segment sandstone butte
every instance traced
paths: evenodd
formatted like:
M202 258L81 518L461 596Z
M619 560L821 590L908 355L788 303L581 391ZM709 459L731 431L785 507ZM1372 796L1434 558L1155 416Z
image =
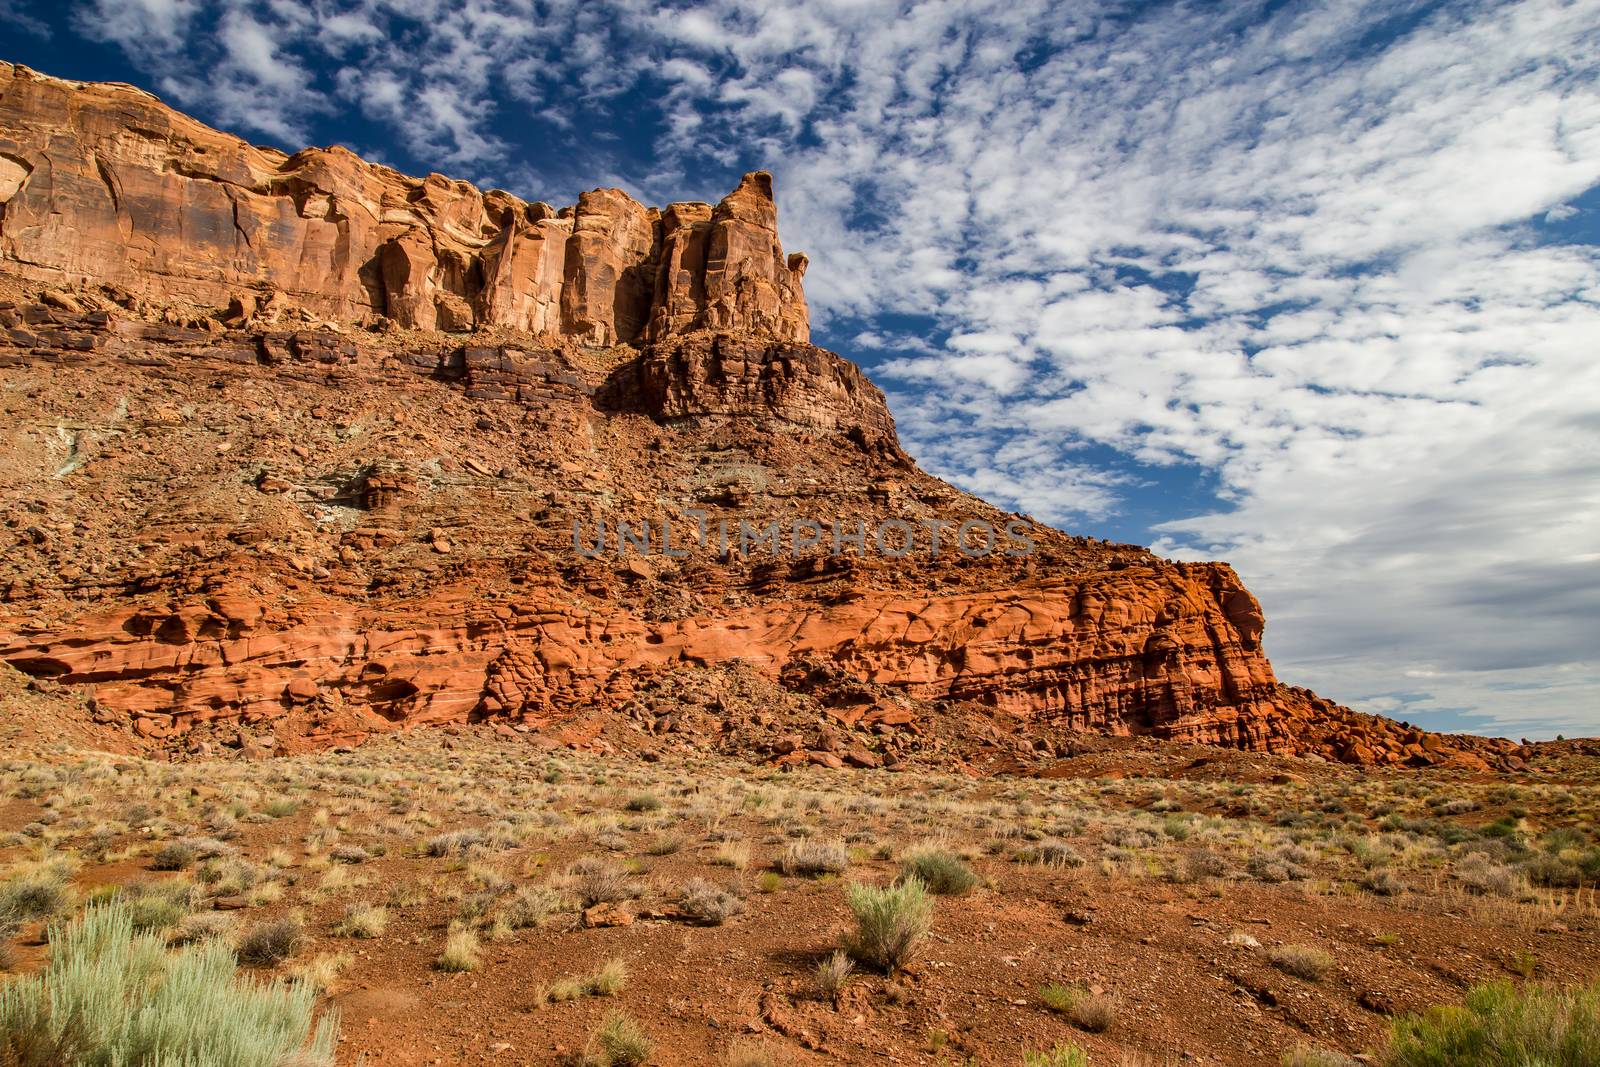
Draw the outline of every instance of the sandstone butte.
M285 154L212 130L129 85L68 82L0 62L0 521L0 658L41 685L75 695L99 722L149 750L261 753L355 743L376 732L432 724L483 723L532 743L641 751L708 747L786 763L876 766L927 758L968 766L1023 766L1069 750L1087 734L1133 735L1364 763L1514 768L1521 751L1511 742L1429 734L1279 684L1263 651L1261 607L1227 564L1166 562L1143 549L1036 527L1029 557L812 552L799 557L694 544L685 557L577 553L571 528L610 521L794 520L1019 520L922 472L900 447L883 395L850 363L809 343L803 255L782 250L770 175L749 173L723 201L648 208L618 189L598 189L559 209L436 175L413 179L336 147Z

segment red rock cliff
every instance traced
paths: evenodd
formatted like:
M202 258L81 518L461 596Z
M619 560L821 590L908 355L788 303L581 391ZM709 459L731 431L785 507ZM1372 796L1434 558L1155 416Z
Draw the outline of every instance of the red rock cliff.
M0 646L0 658L45 683L84 687L101 719L165 744L231 743L252 751L340 742L407 725L478 720L564 743L722 745L776 758L869 764L1013 741L1019 754L1050 753L1075 731L1133 734L1375 762L1442 761L1460 753L1278 686L1263 650L1261 608L1226 564L1186 564L1025 522L925 474L902 452L883 396L852 363L808 344L802 257L782 251L769 176L754 173L717 206L676 202L660 213L615 190L594 190L562 212L437 176L414 180L335 148L282 155L212 131L131 87L64 82L0 63ZM800 719L729 711L685 729L683 707L653 697L663 676L737 668L804 697ZM959 552L950 529L966 523L1031 530L1032 553ZM801 550L738 544L740 524L791 531L814 523L817 541ZM893 556L866 530L946 528L943 544ZM622 525L676 533L677 555L617 548ZM727 534L686 541L698 522Z
M615 189L592 190L561 210L433 174L421 180L364 161L344 148L307 149L290 156L217 132L129 86L68 82L0 62L0 256L19 274L51 282L115 284L138 294L225 307L233 298L277 292L328 320L361 322L383 314L410 328L452 330L499 326L606 346L707 328L804 343L810 331L800 284L805 256L785 256L778 238L771 176L751 173L721 204L675 203L664 215Z

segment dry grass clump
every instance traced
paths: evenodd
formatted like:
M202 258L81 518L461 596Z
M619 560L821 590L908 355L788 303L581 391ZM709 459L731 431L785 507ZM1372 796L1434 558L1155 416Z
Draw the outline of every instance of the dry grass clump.
M855 969L855 963L847 951L837 950L819 962L814 969L813 974L819 990L825 998L835 1002Z
M654 1048L653 1042L635 1021L622 1013L614 1013L605 1019L591 1037L583 1059L584 1067L640 1067L648 1061Z
M751 861L751 853L750 846L742 841L725 841L719 844L711 859L712 864L729 867L741 871L747 869Z
M522 887L501 906L497 919L513 930L527 929L539 926L551 915L571 907L568 899L560 892L550 887L536 885Z
M1058 1044L1048 1051L1024 1051L1022 1058L1022 1067L1089 1067L1088 1055L1079 1046L1068 1044Z
M1281 1060L1282 1067L1358 1067L1358 1061L1332 1050L1303 1045L1297 1045L1294 1049L1284 1054Z
M1290 974L1309 981L1318 981L1333 964L1333 959L1327 952L1317 947L1295 944L1285 944L1269 949L1268 957L1273 966Z
M389 912L382 906L358 901L347 906L341 920L333 927L336 936L364 939L379 937L386 928Z
M445 947L435 961L435 968L448 972L473 972L479 967L481 943L478 934L469 928L463 927L455 927L448 933Z
M1046 838L1018 853L1018 858L1021 862L1032 863L1056 869L1082 868L1087 862L1071 845L1056 839Z
M541 989L537 995L538 1003L554 1002L559 1003L572 1001L591 996L601 997L617 995L626 986L629 975L625 962L619 958L612 958L589 976L560 979Z
M779 860L779 867L784 874L814 876L842 873L849 866L849 854L844 842L836 840L806 840L789 842Z
M1109 1029L1115 1021L1122 1003L1115 995L1096 993L1084 987L1050 983L1040 990L1040 998L1049 1009L1062 1015L1074 1025L1088 1032L1099 1033Z

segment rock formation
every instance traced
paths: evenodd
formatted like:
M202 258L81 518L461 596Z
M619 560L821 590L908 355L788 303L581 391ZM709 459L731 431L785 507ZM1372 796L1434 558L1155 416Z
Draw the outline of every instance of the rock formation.
M805 256L785 257L778 239L771 176L752 173L718 206L674 203L664 215L616 189L595 189L562 211L435 174L419 180L366 162L340 146L285 155L212 130L130 86L69 82L0 62L0 255L15 274L54 283L114 283L135 294L220 306L243 293L284 293L295 304L330 320L360 323L382 314L411 329L458 331L497 326L606 346L705 328L804 344L810 331L800 284Z
M809 344L801 256L782 251L769 175L749 174L722 203L646 208L618 190L595 190L561 211L434 175L417 181L333 147L285 156L210 130L132 87L64 82L0 63L0 540L0 658L41 681L84 688L102 721L177 749L218 739L252 752L353 741L374 730L477 720L550 743L730 745L769 759L869 766L1009 745L1008 758L1046 756L1086 730L1372 762L1489 762L1514 758L1509 748L1395 732L1277 682L1263 651L1261 608L1226 564L1172 563L1139 548L1069 535L1002 512L922 472L901 448L882 394L849 362ZM684 711L660 702L669 680L708 670L744 670L799 700L793 715L701 706L706 728L680 729ZM1013 527L1026 533L1031 553L1001 550ZM899 553L896 538L939 536L944 540Z

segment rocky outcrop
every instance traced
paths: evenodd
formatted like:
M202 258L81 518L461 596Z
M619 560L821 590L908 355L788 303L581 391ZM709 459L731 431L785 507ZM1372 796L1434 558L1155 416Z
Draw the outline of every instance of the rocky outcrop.
M785 256L778 239L771 176L751 173L720 205L675 204L664 214L613 188L583 193L575 207L559 209L435 174L419 180L362 160L340 146L285 154L210 129L131 86L66 81L0 62L0 262L12 273L55 283L111 283L146 297L220 308L247 295L285 294L293 304L327 320L358 324L383 315L410 329L457 331L497 326L604 347L706 329L790 342L807 342L810 330L800 283L805 257Z
M319 697L368 708L386 723L438 723L487 717L544 725L569 721L574 710L632 695L631 678L670 665L707 666L738 661L776 678L795 661L822 658L864 681L924 702L974 701L1038 729L1129 733L1271 751L1294 750L1274 701L1276 684L1253 629L1229 614L1244 590L1226 567L1200 567L1191 573L1157 569L990 593L908 597L869 592L840 604L776 604L666 623L646 621L627 611L598 611L558 595L529 596L497 607L478 606L467 591L374 616L321 599L289 607L229 592L140 607L120 606L80 619L68 634L35 636L0 646L0 657L29 675L94 687L97 704L129 717L147 735L168 737L213 720L268 723Z
M661 419L718 419L759 417L825 430L853 433L863 442L882 443L898 450L894 425L882 394L853 364L826 350L799 343L761 343L726 335L700 335L650 346L639 363L639 409Z
M808 317L801 283L808 261L801 252L785 257L777 236L777 222L771 176L764 173L747 174L738 188L711 211L702 203L673 203L662 218L663 248L655 286L656 300L649 333L654 340L701 327L728 333L748 333L801 343L808 339Z
M0 63L0 657L42 683L78 688L102 725L179 747L192 732L231 730L242 751L273 751L274 741L331 745L410 725L482 721L553 743L602 744L608 721L655 735L696 721L725 747L785 762L876 767L945 742L1019 759L1059 752L1086 731L1372 763L1509 766L1511 748L1464 744L1356 713L1278 683L1262 648L1262 609L1227 565L1167 562L1138 547L1070 536L992 507L919 470L900 447L883 394L848 360L808 344L802 257L782 251L769 175L749 174L721 204L677 203L658 213L617 190L594 190L563 211L433 175L413 180L335 147L285 155L214 132L130 87L64 82ZM721 671L792 715L758 737L708 702L693 712L653 703ZM993 539L1018 525L1030 551L1002 551ZM890 551L890 528L918 541L916 551ZM983 552L959 540L968 527L986 529Z

